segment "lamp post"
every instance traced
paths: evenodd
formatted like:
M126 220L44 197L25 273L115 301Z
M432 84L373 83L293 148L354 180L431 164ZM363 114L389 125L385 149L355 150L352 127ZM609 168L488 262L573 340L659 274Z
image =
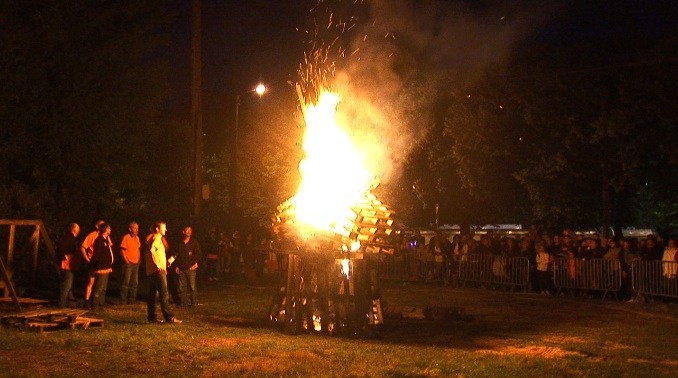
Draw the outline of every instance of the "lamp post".
M237 210L238 196L238 155L239 133L239 110L241 103L241 97L248 94L255 93L260 97L266 93L268 89L263 83L259 83L255 88L236 95L235 108L234 140L233 151L233 165L232 186L231 197L230 195L231 202L230 206L232 228L235 229L237 218L239 215Z

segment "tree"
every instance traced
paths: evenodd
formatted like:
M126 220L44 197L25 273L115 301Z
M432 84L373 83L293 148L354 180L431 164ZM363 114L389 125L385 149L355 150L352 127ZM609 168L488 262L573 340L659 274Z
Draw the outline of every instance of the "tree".
M643 188L655 193L658 207L675 207L675 195L660 189L664 184L675 185L676 152L668 152L675 143L675 135L670 131L676 124L675 108L668 99L675 95L676 65L668 51L675 42L664 41L665 45L641 49L622 48L614 44L601 45L597 44L579 45L565 49L536 51L516 61L506 75L486 79L483 85L476 88L483 100L476 104L472 102L474 95L457 97L451 105L445 132L454 136L451 156L466 187L476 195L487 198L501 195L495 179L510 173L529 196L532 220L550 227L589 227L631 224L635 220L632 206Z
M303 132L302 120L295 116L296 98L292 89L286 88L259 98L249 100L240 107L241 111L239 123L239 139L216 153L209 159L208 168L211 197L207 207L219 214L216 218L229 218L234 209L230 208L233 186L232 178L237 165L237 200L240 213L237 218L243 217L253 223L269 219L278 205L295 194L299 181L298 164L301 159L301 143ZM238 143L237 152L237 164L233 159L234 148L233 143Z
M167 21L160 1L102 1L94 7L80 1L47 1L43 2L4 2L0 7L0 81L4 84L0 90L0 119L4 120L0 132L0 212L9 217L45 219L49 225L64 225L72 219L89 219L102 216L113 217L118 213L128 214L143 208L153 196L151 168L156 164L159 131L158 112L169 91L166 79L167 66L159 50L166 40L161 29Z

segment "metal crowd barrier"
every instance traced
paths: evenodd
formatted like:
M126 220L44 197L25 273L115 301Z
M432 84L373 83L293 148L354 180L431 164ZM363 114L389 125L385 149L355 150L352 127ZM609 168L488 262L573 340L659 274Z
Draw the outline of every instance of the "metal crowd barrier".
M401 281L426 281L428 271L432 267L430 263L420 259L416 253L407 252L391 255L386 255L380 260L379 265L380 278L385 279Z
M554 286L557 290L557 294L564 290L604 291L603 300L610 293L618 293L622 288L623 280L622 275L623 271L620 260L565 258L555 258L553 265L552 276ZM528 290L530 279L530 264L528 259L523 257L510 257L480 254L466 255L466 260L455 263L458 268L451 273L457 277L445 277L453 278L462 286L469 282L516 287ZM639 295L678 298L678 262L650 261L635 261L631 267L631 290ZM380 263L380 272L381 278L403 281L422 281L427 279L424 271L428 269L425 261L421 261L414 253L387 255Z
M453 265L446 265L443 280L452 279L463 286L468 282L509 286L513 288L518 287L527 290L530 278L530 268L529 259L522 257L512 257L478 254L467 255L464 261L460 261ZM414 254L388 255L380 261L380 278L407 281L424 281L431 278L429 272L432 268L432 263L420 259ZM452 266L457 266L453 271L447 272ZM457 277L448 277L449 273Z
M633 291L640 295L662 296L667 297L678 298L678 280L677 276L678 270L678 262L661 261L656 260L654 261L636 261L631 265L632 281L632 285Z
M556 258L554 261L553 278L553 282L559 293L564 289L577 290L589 290L604 291L603 300L609 292L617 292L621 289L622 281L622 271L620 261L599 258L593 259L567 258Z
M524 257L511 257L481 254L472 254L467 257L466 261L459 261L458 279L463 286L467 282L471 282L511 286L513 288L518 287L527 290L530 278L530 264L528 259Z

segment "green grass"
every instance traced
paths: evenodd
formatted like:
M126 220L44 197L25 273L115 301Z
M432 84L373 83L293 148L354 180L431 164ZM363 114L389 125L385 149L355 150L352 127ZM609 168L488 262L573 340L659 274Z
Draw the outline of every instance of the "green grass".
M554 298L527 294L392 283L384 288L382 297L386 306L440 306L464 309L470 319L432 320L388 319L375 338L340 337L314 334L288 335L264 320L272 295L271 289L241 286L201 288L202 305L194 308L175 308L176 315L185 321L179 325L149 325L145 323L145 303L112 306L95 315L106 320L103 328L83 330L62 330L41 334L0 327L0 376L287 376L374 376L383 377L426 376L500 377L639 376L676 376L678 372L678 319L674 305L658 304L644 305L582 299Z

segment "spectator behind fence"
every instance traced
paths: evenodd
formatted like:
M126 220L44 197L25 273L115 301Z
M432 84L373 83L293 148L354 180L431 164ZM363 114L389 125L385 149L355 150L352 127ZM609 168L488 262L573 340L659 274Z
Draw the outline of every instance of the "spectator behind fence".
M656 238L652 235L648 235L643 245L640 250L641 258L646 261L657 260L661 260L663 255L662 250L657 244Z
M668 239L667 245L663 253L662 261L663 263L663 276L668 279L675 279L677 275L678 271L678 245L675 236Z
M429 254L432 255L433 265L432 278L437 281L444 279L443 275L445 263L445 256L450 255L451 244L447 238L444 235L442 231L437 231L435 236L429 241L428 250Z
M625 238L622 240L621 251L621 260L623 269L622 276L622 298L626 300L631 300L633 295L632 280L632 269L633 265L636 261L640 261L640 255L637 250L635 244L635 240L631 238Z
M204 263L205 269L202 270L209 281L218 280L219 247L219 234L216 227L211 227L208 232L208 236L204 244Z
M550 280L549 269L552 262L552 256L548 253L543 244L540 243L535 246L536 252L536 267L537 281L536 279L537 287L536 291L537 291L541 294L549 294L550 286Z

